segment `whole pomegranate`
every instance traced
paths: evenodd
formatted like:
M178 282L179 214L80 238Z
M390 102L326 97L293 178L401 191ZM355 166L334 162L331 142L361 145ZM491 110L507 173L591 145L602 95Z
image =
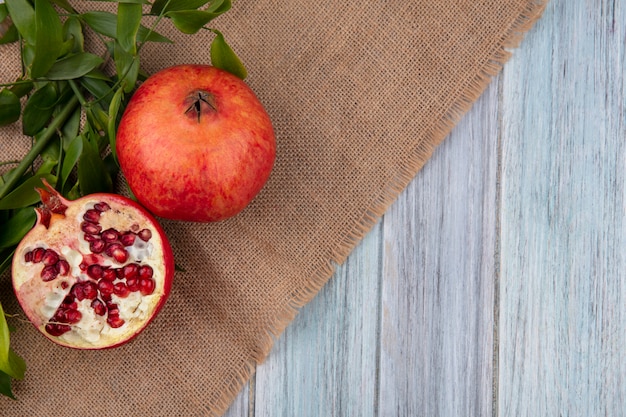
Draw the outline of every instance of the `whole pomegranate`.
M79 349L98 349L116 346L126 342L142 331L164 305L171 288L174 271L172 250L162 228L149 213L135 202L119 195L102 193L90 195L71 201L65 199L44 181L45 189L38 189L43 204L37 208L37 222L16 248L12 265L13 286L18 300L28 319L47 337L58 344Z
M219 221L233 216L243 210L260 191L268 179L274 164L276 148L274 131L269 116L253 92L244 81L227 72L208 65L179 65L162 70L149 77L132 96L120 121L117 133L116 148L121 169L133 193L141 203L158 216L171 219L204 222Z

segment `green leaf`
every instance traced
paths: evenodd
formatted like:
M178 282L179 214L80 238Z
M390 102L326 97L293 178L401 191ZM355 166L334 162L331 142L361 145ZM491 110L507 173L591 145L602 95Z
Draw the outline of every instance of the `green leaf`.
M48 0L35 0L35 17L36 27L35 54L31 67L31 73L32 78L38 78L44 76L56 61L60 54L62 46L62 24L56 11Z
M207 4L211 0L171 0L168 5L166 0L156 0L153 5L149 13L153 15L158 15L171 11L186 10L190 10L197 9Z
M215 13L198 10L185 10L181 11L174 11L168 12L164 15L170 18L177 29L183 33L188 34L195 34L209 22L220 15L219 13Z
M22 358L21 358L14 353L10 347L10 339L9 330L1 304L0 305L0 370L11 377L17 379L23 379L25 370L25 364Z
M106 2L123 3L128 3L143 4L147 4L149 3L148 0L93 0L96 1Z
M112 82L111 78L99 68L94 68L94 69L88 72L85 76L90 78L97 79L109 82Z
M19 35L17 29L13 24L8 15L8 10L6 4L0 3L0 44L6 44L14 42L19 39Z
M21 104L19 98L11 91L7 89L2 89L0 92L0 126L7 125L13 123L19 119L21 111Z
M101 158L96 144L90 142L87 138L83 136L83 151L78 162L78 178L80 186L80 190L82 195L100 192L110 192L112 189L112 180Z
M113 13L102 11L91 11L82 14L81 17L94 31L112 39L116 39L117 35L117 16ZM144 42L148 41L155 42L161 42L172 43L172 41L156 32L149 30L146 26L141 25L138 31L137 38L138 42Z
M213 2L212 2L210 6L207 8L207 11L222 14L230 10L232 5L231 0L217 0Z
M120 169L119 164L115 159L111 153L107 154L104 159L103 157L103 162L105 166L105 168L108 174L111 178L115 178L118 174Z
M113 97L109 106L108 123L108 133L110 148L113 154L113 158L117 161L116 147L116 130L118 115L120 109L123 96L124 92L122 88L119 88Z
M53 3L70 13L76 13L75 9L73 8L67 0L51 0Z
M69 16L66 20L63 26L63 34L65 41L73 40L72 51L74 53L84 52L84 37L83 28L81 23L79 19L75 16Z
M99 78L95 78L87 76L80 78L81 85L100 102L108 105L112 97L113 93L110 85L106 81Z
M61 136L63 145L63 149L67 152L67 150L72 142L78 135L80 124L81 110L79 106L72 114L61 128Z
M56 183L56 177L50 174L44 174L46 175L33 176L28 179L18 186L10 193L0 200L0 210L21 208L30 206L39 202L40 198L39 194L34 189L43 187L42 178L45 178L53 187Z
M81 16L88 26L89 26L96 32L108 37L112 38L116 37L117 22L117 18L115 14L109 12L101 11L91 11L82 14Z
M16 400L16 398L13 393L11 387L11 377L5 373L1 371L0 372L0 394L8 397L14 400Z
M63 189L72 171L78 162L82 153L83 147L83 139L81 136L77 136L68 144L62 163L60 171L60 189Z
M118 7L117 22L116 33L119 44L126 52L133 56L137 54L136 40L142 17L142 5L135 3L120 3Z
M12 258L15 251L15 248L12 248L4 250L0 250L0 274L4 273L12 263Z
M36 33L35 10L27 0L5 0L5 3L11 16L13 23L26 42L32 45L36 43Z
M56 61L47 73L46 78L53 80L66 80L78 78L85 75L103 63L103 59L96 55L85 52L81 52Z
M170 39L142 25L139 29L137 37L138 42L142 43L145 42L153 42L170 43L174 43Z
M33 89L34 85L33 81L27 80L22 80L18 79L18 80L14 85L10 87L10 91L14 93L16 96L20 98L24 96L29 93Z
M124 92L129 93L134 89L136 84L139 70L139 57L131 55L120 46L116 41L114 49L114 59L118 76L122 79L122 84L124 87Z
M23 133L29 136L33 136L39 132L46 124L52 115L54 110L54 106L58 98L56 90L52 83L46 83L32 94L26 103L24 108L22 117Z
M242 79L247 78L247 70L241 61L232 49L226 42L222 33L217 30L213 29L213 31L216 35L211 44L210 51L211 63L216 67L225 70Z
M43 161L43 166L37 169L37 173L50 173L53 168L58 164L61 154L61 145L60 138L56 131L48 142L45 148L41 151L40 156ZM36 141L40 140L40 135L36 135L35 138ZM44 167L47 165L49 167Z
M150 14L155 15L160 15L161 13L165 8L168 2L172 3L175 0L154 0L152 7L151 6Z
M28 231L31 230L34 225L36 218L36 214L32 207L28 207L19 210L5 222L3 223L3 227L0 231L0 248L8 248L18 244Z

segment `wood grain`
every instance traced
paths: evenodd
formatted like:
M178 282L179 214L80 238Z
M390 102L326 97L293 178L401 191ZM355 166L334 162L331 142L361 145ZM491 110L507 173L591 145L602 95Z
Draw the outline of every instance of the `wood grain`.
M553 1L506 66L396 202L312 302L303 309L225 416L523 416L622 416L626 409L626 363L623 352L626 341L626 78L626 8L619 2L606 0L561 2Z
M379 416L448 416L457 415L488 416L492 412L494 287L496 211L497 125L497 85L493 83L475 105L469 117L465 117L383 219L385 244L382 295L383 310L381 342L383 346L379 367L381 391Z
M621 352L625 347L626 267L625 261L626 245L624 162L625 116L624 71L625 65L626 15L622 3L609 1L552 2L524 45L507 65L502 75L503 130L502 161L500 336L499 415L534 416L620 416L626 411L626 363Z
M380 324L381 238L382 229L379 223L366 237L347 261L338 268L334 276L313 301L303 308L299 315L277 342L271 355L257 370L256 381L255 416L300 416L305 417L330 416L377 416L378 368Z

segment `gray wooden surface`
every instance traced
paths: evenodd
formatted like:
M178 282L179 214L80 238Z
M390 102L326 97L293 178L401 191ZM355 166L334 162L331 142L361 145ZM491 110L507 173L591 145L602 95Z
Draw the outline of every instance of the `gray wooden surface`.
M264 363L227 412L226 417L263 416L626 416L626 144L626 3L613 0L552 0L542 17L502 71L402 195L317 296L285 331Z

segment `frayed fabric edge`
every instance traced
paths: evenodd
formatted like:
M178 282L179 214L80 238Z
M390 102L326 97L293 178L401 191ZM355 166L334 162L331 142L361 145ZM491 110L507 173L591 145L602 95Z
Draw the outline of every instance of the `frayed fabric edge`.
M415 146L408 159L399 169L388 185L363 213L361 219L352 225L352 228L346 231L336 247L330 249L327 257L311 268L310 277L303 288L294 293L286 305L280 309L272 322L267 324L265 333L250 356L244 359L242 369L234 370L218 396L208 401L210 417L219 417L224 414L242 388L256 372L256 366L267 358L275 342L296 316L301 308L310 302L333 275L337 266L343 263L356 246L376 224L392 204L418 173L437 148L485 90L494 77L499 73L512 54L510 50L518 47L526 34L542 15L549 0L531 0L526 4L503 37L501 42L474 78L468 81L434 128Z

